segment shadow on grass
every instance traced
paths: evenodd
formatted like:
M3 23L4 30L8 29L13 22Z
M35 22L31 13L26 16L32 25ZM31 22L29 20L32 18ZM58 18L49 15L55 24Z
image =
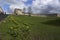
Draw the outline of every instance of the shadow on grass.
M4 14L0 14L0 21L4 20L8 15Z
M30 39L35 40L60 40L60 34L58 33L50 33L52 32L48 33L46 34L48 35L44 34L46 35L42 34L38 35L39 34L32 36L32 38Z
M49 20L45 22L42 22L42 24L50 25L58 27L60 27L60 18L57 18L53 20Z

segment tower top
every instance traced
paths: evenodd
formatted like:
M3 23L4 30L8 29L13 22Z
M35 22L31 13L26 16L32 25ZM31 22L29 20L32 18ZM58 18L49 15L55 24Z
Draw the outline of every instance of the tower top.
M3 10L1 6L0 8L0 12L3 12Z

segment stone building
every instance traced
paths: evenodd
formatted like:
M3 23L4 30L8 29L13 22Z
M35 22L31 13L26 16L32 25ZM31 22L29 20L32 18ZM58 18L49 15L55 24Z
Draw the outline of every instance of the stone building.
M59 14L58 12L57 17L60 17L60 13Z
M31 14L31 16L35 16L44 17L57 17L57 14L55 13L51 13L53 14Z
M0 6L0 14L4 14L4 12L2 8Z
M54 13L46 14L40 13L42 14L36 14L38 13L35 14L31 13L31 16L35 16L44 17L56 17L60 16L60 14ZM16 8L15 7L14 14L17 15L30 15L27 13L24 14L23 10Z
M15 8L14 13L16 15L23 15L23 11L20 9Z
M57 17L57 13L52 13L50 14L46 14L46 16L48 16Z

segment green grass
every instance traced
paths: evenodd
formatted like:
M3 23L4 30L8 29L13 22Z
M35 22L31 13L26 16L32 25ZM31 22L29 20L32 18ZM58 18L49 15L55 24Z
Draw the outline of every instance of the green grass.
M0 22L0 31L1 35L0 33L0 39L5 40L10 40L10 38L13 38L6 32L10 29L7 29L10 27L17 26L18 23L20 27L24 25L22 24L26 24L30 26L31 28L31 37L30 35L31 39L32 40L60 40L60 18L56 17L34 17L24 16L20 16L14 15L16 16L12 15L8 15L10 16L7 16L4 20ZM15 21L12 21L13 20ZM28 38L28 40L29 40L29 39Z

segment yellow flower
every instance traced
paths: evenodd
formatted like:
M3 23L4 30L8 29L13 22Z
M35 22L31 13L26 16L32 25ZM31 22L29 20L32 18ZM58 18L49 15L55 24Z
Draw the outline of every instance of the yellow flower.
M31 31L30 29L29 31Z
M29 28L29 26L26 27Z
M10 27L10 29L13 29L13 27Z
M5 23L7 21L2 21Z

